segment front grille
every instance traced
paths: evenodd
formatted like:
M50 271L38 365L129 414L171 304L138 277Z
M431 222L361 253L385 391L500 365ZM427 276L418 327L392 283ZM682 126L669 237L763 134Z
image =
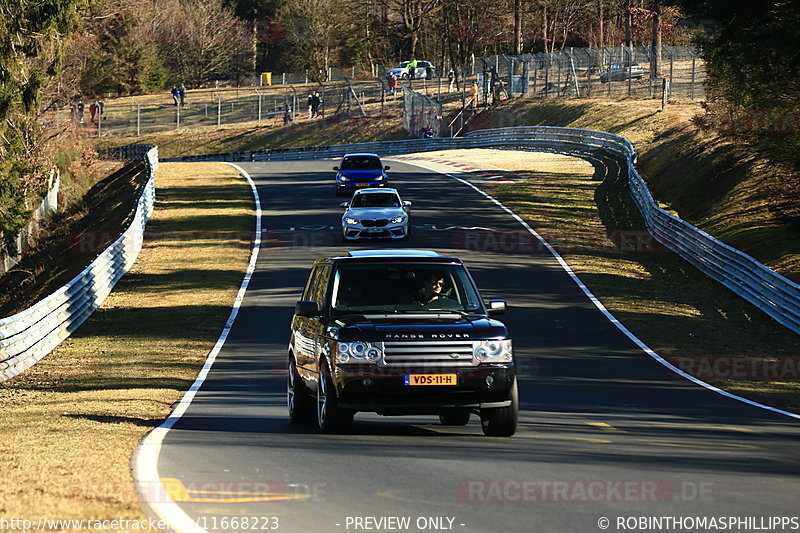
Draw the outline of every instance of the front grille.
M388 223L388 219L378 219L376 220L362 220L361 223L364 227L385 227Z
M389 341L384 343L384 362L386 366L427 366L450 367L467 367L476 366L473 362L473 341ZM458 356L453 358L452 354Z

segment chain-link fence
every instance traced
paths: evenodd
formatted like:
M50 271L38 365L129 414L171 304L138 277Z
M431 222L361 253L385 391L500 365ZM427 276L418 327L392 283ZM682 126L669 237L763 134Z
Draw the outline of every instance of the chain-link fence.
M424 135L427 127L433 128L436 136L462 130L464 121L473 115L464 108L472 108L472 85L478 88L474 106L482 107L504 97L550 98L557 97L613 99L617 98L704 97L705 66L693 48L688 46L662 46L657 75L652 75L656 57L651 46L641 45L635 47L573 48L546 54L500 55L476 59L469 64L452 68L433 68L434 77L398 81L398 87L391 91L384 69L375 64L370 71L361 72L353 67L331 68L324 75L331 81L315 82L309 72L272 74L272 86L260 86L258 78L243 81L254 85L248 86L191 90L182 104L176 105L169 93L109 100L95 116L90 116L88 102L82 117L75 109L55 107L42 115L43 122L50 127L64 127L70 124L87 135L140 135L172 129L179 130L203 126L220 127L233 124L252 126L280 125L312 117L307 102L310 91L317 90L322 100L316 117L387 117L402 113L405 127L413 136ZM442 124L443 108L450 124Z
M313 118L350 117L378 117L398 114L400 110L400 97L388 94L386 82L377 79L355 82L346 79L341 82L321 84L276 85L261 88L211 89L188 91L183 102L175 102L170 94L151 95L110 100L103 105L102 113L98 111L93 115L89 113L90 104L55 107L42 114L41 121L49 128L62 128L70 126L87 135L141 135L169 130L181 130L202 127L222 127L231 125L250 126L273 126L311 119L313 114L309 105L309 96L316 90L321 101Z
M294 117L304 96L294 87L288 86L281 90L263 91L256 89L189 91L183 102L174 102L170 95L156 95L111 100L102 106L102 110L93 115L85 111L89 106L83 104L84 112L79 112L80 106L64 107L52 109L43 115L45 126L58 128L72 125L82 132L91 135L140 135L173 129L177 130L202 126L221 126L235 123L276 124Z
M598 48L572 48L545 54L500 55L477 59L469 65L462 66L461 70L475 75L480 85L487 85L486 80L501 79L511 95L529 97L582 97L609 98L628 97L647 98L660 97L663 89L667 89L667 97L704 98L705 66L692 46L663 46L659 50L645 44L630 47L622 46ZM658 72L654 71L654 65L658 65Z
M405 129L412 135L418 137L439 137L442 129L442 122L443 118L442 109L442 103L438 100L425 95L410 88L406 87L403 90L403 120Z

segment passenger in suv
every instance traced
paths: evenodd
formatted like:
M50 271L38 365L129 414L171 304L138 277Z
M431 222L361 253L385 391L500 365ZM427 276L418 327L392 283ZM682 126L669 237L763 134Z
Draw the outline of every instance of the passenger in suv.
M419 250L351 250L347 256L321 258L315 262L292 320L288 354L287 402L291 422L316 420L319 429L326 433L343 431L351 424L356 411L373 412L383 415L433 414L445 425L467 425L472 412L478 413L486 436L511 436L517 428L518 396L512 343L503 324L489 316L505 312L505 301L495 300L485 306L462 260Z

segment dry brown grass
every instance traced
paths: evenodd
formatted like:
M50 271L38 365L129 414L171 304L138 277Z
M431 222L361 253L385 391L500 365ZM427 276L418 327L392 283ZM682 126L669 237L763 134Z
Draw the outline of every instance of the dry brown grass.
M134 491L130 471L130 455L142 437L166 417L172 404L190 385L225 322L249 256L249 239L253 224L249 186L232 168L222 164L162 164L156 179L158 199L153 219L148 224L148 234L154 236L186 231L186 219L203 218L202 231L229 232L216 239L207 234L183 234L181 240L148 240L132 270L121 280L106 301L80 329L40 363L18 377L0 385L3 415L0 419L0 467L4 481L0 489L0 515L6 518L96 519L145 519ZM185 198L205 204L197 208Z
M603 130L624 136L634 143L639 155L639 169L660 205L795 281L800 280L800 231L789 215L797 208L798 200L788 201L782 184L790 170L765 158L745 142L726 137L712 131L700 131L697 120L706 112L699 101L675 100L662 112L659 100L621 100L617 101L552 99L538 102L519 100L504 102L479 117L479 126L487 128L522 125L553 125Z

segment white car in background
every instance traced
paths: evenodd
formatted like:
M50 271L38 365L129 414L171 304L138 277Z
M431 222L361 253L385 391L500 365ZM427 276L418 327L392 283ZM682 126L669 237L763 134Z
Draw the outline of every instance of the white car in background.
M416 69L414 71L414 79L431 78L435 77L435 69L431 63L427 61L422 61L418 60ZM396 67L387 71L387 77L393 74L399 79L408 79L410 76L409 61L403 61Z
M352 241L364 239L388 239L407 240L409 236L409 208L413 204L409 201L403 201L395 188L367 188L356 191L351 200L340 204L346 210L342 218L342 237L344 241Z
M599 74L600 82L605 83L612 81L625 81L629 79L642 79L644 73L643 69L638 63L632 62L623 62L619 63L613 63L605 70Z

